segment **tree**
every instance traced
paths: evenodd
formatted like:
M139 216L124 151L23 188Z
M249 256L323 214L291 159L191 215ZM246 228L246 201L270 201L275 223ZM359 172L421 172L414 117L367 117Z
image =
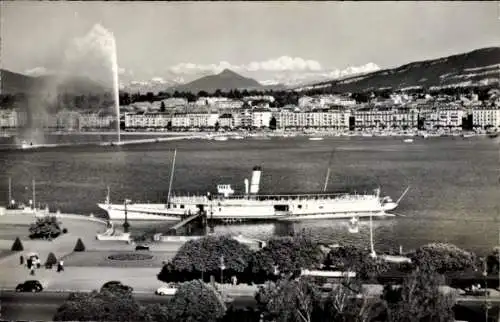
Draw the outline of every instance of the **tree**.
M371 258L369 250L347 245L349 246L336 247L330 250L324 262L325 266L331 269L336 269L344 271L356 272L358 277L363 280L372 280L377 277L382 273L388 270L389 268L388 264L384 261L378 258Z
M227 308L221 296L210 284L206 284L199 280L195 280L181 284L177 291L171 300L170 305L170 315L171 321L202 322L214 322L223 317Z
M37 219L35 223L31 224L29 229L30 235L28 236L32 239L42 239L55 238L59 236L62 231L59 225L55 216L45 216Z
M85 247L82 240L81 239L80 237L77 241L77 242L74 249L75 252L81 252L85 251Z
M316 285L307 279L301 278L297 280L292 280L284 279L280 280L276 283L271 282L267 282L264 286L260 286L255 298L259 306L266 311L270 315L272 320L279 322L298 321L309 322L313 321L313 315L314 311L319 309L320 305L320 291Z
M48 255L47 259L45 263L46 266L50 266L58 264L57 263L57 259L54 253L52 252L51 251Z
M258 251L260 257L259 262L265 265L265 267L254 267L255 272L261 269L266 270L270 269L269 263L273 262L273 269L267 273L273 274L274 270L274 266L277 266L278 270L284 274L297 273L302 269L313 269L320 268L324 259L324 255L318 243L312 241L310 237L303 234L299 234L292 237L284 237L274 238L268 241L267 246Z
M133 297L123 297L110 292L94 292L90 293L71 293L68 298L58 309L53 319L56 321L147 321L148 313L135 301Z
M151 304L147 305L144 306L144 313L145 311L147 315L146 317L146 321L163 322L171 322L170 317L169 319L170 313L169 307L170 306L156 303L155 304Z
M23 251L24 249L24 248L20 239L18 238L20 237L16 237L16 238L11 248L12 251Z
M408 255L414 266L424 270L436 271L441 274L449 272L454 272L463 271L476 268L476 259L474 254L461 249L452 244L440 243L432 243L423 246Z
M276 130L277 126L277 121L275 117L273 116L270 121L269 128L272 130Z
M127 285L122 284L120 281L110 281L108 282L107 282L101 287L100 292L103 293L108 292L112 293L117 296L126 297L132 297L133 292L133 288Z
M225 269L227 272L226 276L244 272L247 267L252 253L248 246L241 244L232 238L225 236L208 236L195 240L191 240L182 245L172 260L170 265L165 265L158 276L161 281L167 281L172 270L179 272L186 272L201 273L203 279L205 273L211 273L218 277L220 270L221 258L223 258Z
M164 102L162 100L160 107L160 112L162 112L162 113L166 111L166 107Z
M410 276L406 277L401 287L396 288L390 285L385 286L382 298L386 304L386 321L402 322L405 321L411 322L416 321L443 322L454 321L454 317L453 308L455 304L455 297L451 294L444 294L438 287L443 284L443 277L435 272L431 271L423 271L417 268Z

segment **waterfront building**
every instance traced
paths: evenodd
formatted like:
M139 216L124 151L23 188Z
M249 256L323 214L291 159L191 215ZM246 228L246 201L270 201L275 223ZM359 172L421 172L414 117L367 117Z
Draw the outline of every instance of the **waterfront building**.
M275 114L277 122L277 127L281 129L301 129L305 128L326 129L347 129L349 125L349 118L351 114L350 110L346 110L342 108L329 108L331 109L316 110L307 112L283 110Z
M272 112L268 109L262 109L258 108L252 110L251 115L252 123L252 127L257 128L265 128L269 127L272 116Z
M462 120L466 115L466 110L461 107L452 105L447 105L443 106L437 106L430 111L421 114L425 120L424 125L425 129L429 130L433 130L443 128L456 129L460 129L462 125Z
M88 113L80 115L79 125L80 129L96 129L111 128L114 121L116 117L112 115L103 115L99 113Z
M187 113L186 115L189 120L188 121L189 127L194 128L200 128L215 127L215 124L218 122L219 116L217 113Z
M186 128L190 127L190 119L187 113L174 113L172 117L172 127L175 128L179 129L180 128Z
M230 129L235 128L235 120L232 113L225 113L219 116L219 126L222 128L226 128Z
M473 127L485 129L491 127L496 128L500 128L500 109L493 107L483 107L477 108L472 110Z
M12 110L8 109L10 110L0 110L0 128L14 128L18 127L18 114L16 110Z
M154 112L150 113L125 113L125 128L140 128L144 129L149 128L167 128L169 124L172 120L170 113L166 112L165 113L159 112Z

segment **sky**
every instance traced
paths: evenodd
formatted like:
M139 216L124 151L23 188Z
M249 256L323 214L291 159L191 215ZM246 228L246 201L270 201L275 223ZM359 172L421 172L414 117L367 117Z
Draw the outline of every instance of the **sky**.
M188 81L206 74L217 73L227 68L265 83L340 77L346 75L397 66L414 61L441 57L485 47L500 46L500 3L494 2L230 2L0 2L1 68L32 75L39 75L65 69L75 73L79 69L91 74L109 70L110 34L114 35L121 82L140 81L161 82L170 81ZM101 56L90 52L102 51Z

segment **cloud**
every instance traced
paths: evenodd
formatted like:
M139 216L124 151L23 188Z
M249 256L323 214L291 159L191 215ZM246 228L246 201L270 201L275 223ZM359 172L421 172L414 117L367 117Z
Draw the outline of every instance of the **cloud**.
M265 61L256 62L256 61L241 65L234 65L226 61L222 61L216 64L208 64L180 63L169 68L169 71L175 74L192 74L205 73L209 72L213 74L219 73L225 69L229 69L237 71L247 71L251 72L264 71L270 72L281 71L320 71L322 68L320 63L314 60L307 60L297 57L282 56L278 58Z
M31 76L41 76L53 73L54 72L44 67L34 67L36 68L29 69L24 71L24 74Z
M151 80L152 83L161 84L163 84L168 83L161 77L153 77Z
M250 71L317 71L322 70L321 64L314 60L305 60L301 58L297 57L293 58L288 56L283 56L276 59L273 59L261 62L252 62L246 66L243 66L243 69Z

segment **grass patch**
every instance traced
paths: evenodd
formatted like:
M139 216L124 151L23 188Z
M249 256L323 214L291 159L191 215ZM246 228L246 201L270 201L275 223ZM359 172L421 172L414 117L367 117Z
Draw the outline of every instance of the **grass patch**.
M140 253L118 253L110 255L107 257L109 260L120 261L132 261L145 260L149 260L153 259L154 256L150 254Z
M4 258L11 255L15 253L17 253L17 252L9 250L0 250L0 259Z
M139 267L158 267L160 270L163 266L163 261L171 259L176 254L173 252L148 252L147 254L141 253L135 253L128 251L119 252L115 251L87 251L85 252L74 252L68 255L63 258L65 267L69 267L73 266L78 267L132 267L130 268ZM143 256L143 255L151 257L149 259L142 257L142 259L132 259L131 255ZM121 260L111 259L109 258L121 258Z

